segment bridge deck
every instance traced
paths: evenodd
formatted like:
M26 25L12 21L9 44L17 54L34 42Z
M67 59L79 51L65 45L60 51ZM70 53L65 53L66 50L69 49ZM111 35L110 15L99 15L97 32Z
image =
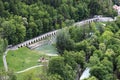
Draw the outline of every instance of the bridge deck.
M54 30L56 31L52 31L39 36L34 38L21 43L16 45L11 48L13 49L17 49L21 47L27 46L42 40L47 37L53 36L57 34L56 33L60 30ZM97 17L99 18L94 18L81 21L80 22L76 22L73 26L79 26L91 23L92 22L101 22L114 21L114 19L110 17Z

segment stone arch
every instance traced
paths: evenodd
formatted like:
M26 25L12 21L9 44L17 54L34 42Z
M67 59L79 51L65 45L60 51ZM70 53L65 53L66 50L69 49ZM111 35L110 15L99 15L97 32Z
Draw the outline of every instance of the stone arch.
M37 39L35 39L35 42L37 42Z
M54 31L52 34L53 37L54 33Z
M45 39L47 36L48 35L44 35Z
M24 42L23 47L27 45L25 44Z
M94 22L94 19L92 19L92 22Z
M86 22L88 23L88 19Z
M22 47L25 45L21 44L21 48Z
M49 35L50 34L47 34L47 38Z
M29 45L27 41L26 46Z
M38 37L36 40L37 41L39 41Z
M33 45L34 41L34 40L32 40L31 42Z
M21 48L21 46L19 45L16 47Z
M43 36L43 40L45 38L44 34Z
M53 32L53 35L55 35L55 32Z
M28 44L30 45L30 41Z
M41 39L41 37L39 37L39 42Z
M43 36L41 36L41 40L43 40Z
M89 24L91 20L88 20L88 22Z
M34 39L34 44L36 42Z

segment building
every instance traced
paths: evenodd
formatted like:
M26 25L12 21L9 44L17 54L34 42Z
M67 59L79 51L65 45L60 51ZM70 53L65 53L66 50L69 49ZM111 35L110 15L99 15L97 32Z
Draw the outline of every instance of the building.
M120 6L114 5L113 8L114 9L118 12L118 16L120 16Z

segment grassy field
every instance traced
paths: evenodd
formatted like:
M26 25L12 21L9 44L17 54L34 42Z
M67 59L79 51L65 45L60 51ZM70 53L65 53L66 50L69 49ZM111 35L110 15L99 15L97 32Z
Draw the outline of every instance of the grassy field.
M35 66L39 64L44 64L37 61L42 57L45 57L43 58L50 60L48 59L52 57L50 57L45 54L54 54L54 56L57 52L56 48L52 45L44 45L46 46L39 47L34 50L31 50L25 47L21 48L18 48L20 49L14 51L12 50L8 51L7 57L6 57L8 65L8 67L9 69L14 71L14 72L18 72L19 71L24 70L33 66ZM45 67L37 67L39 68L35 68L25 72L17 74L18 73L16 73L17 79L18 80L24 80L22 79L26 77L25 76L30 74L34 75L39 74L39 76L45 75L42 73L44 72L45 74L45 71L43 71ZM4 69L3 60L2 62L2 57L0 54L0 70Z
M7 57L7 61L9 69L10 69L16 72L22 70L23 70L30 67L35 66L36 65L41 63L38 63L38 59L39 59L44 56L44 57L48 57L46 56L42 53L38 51L31 50L25 47L24 47L22 48L21 48L17 50L13 51L9 51Z
M23 80L24 79L25 80L26 77L29 77L30 74L32 76L37 75L42 73L42 69L43 68L39 67L25 72L24 73L16 74L17 78L17 80Z

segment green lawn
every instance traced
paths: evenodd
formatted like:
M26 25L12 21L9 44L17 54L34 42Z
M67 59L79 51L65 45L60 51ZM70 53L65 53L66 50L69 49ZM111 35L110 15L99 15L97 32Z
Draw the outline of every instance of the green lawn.
M21 48L17 50L13 51L8 51L7 60L9 69L13 70L14 72L26 69L27 68L34 66L40 63L38 63L38 59L40 59L40 57L45 56L46 57L44 54L38 51L31 50L25 47Z
M43 57L49 60L49 58L52 58L46 55L47 54L56 54L57 52L56 48L52 45L46 45L44 46L36 48L38 49L32 50L31 50L25 47L21 48L18 48L20 49L14 51L12 50L8 51L7 57L6 57L8 65L8 67L9 69L15 71L13 72L18 72L19 71L24 70L33 66L35 66L39 64L43 64L44 63L39 63L38 60L42 57ZM18 80L22 80L26 75L33 74L33 75L40 74L41 76L44 75L43 72L45 73L46 72L42 70L44 70L43 68L45 67L40 68L42 67L37 67L39 68L35 68L25 72L18 74L16 73L17 79ZM2 60L2 56L0 56L0 70L3 69L4 69L3 61Z
M26 78L26 75L28 78L30 74L32 76L42 74L42 68L40 67L36 68L35 68L31 70L24 72L25 73L16 74L17 78L17 80L22 80Z

